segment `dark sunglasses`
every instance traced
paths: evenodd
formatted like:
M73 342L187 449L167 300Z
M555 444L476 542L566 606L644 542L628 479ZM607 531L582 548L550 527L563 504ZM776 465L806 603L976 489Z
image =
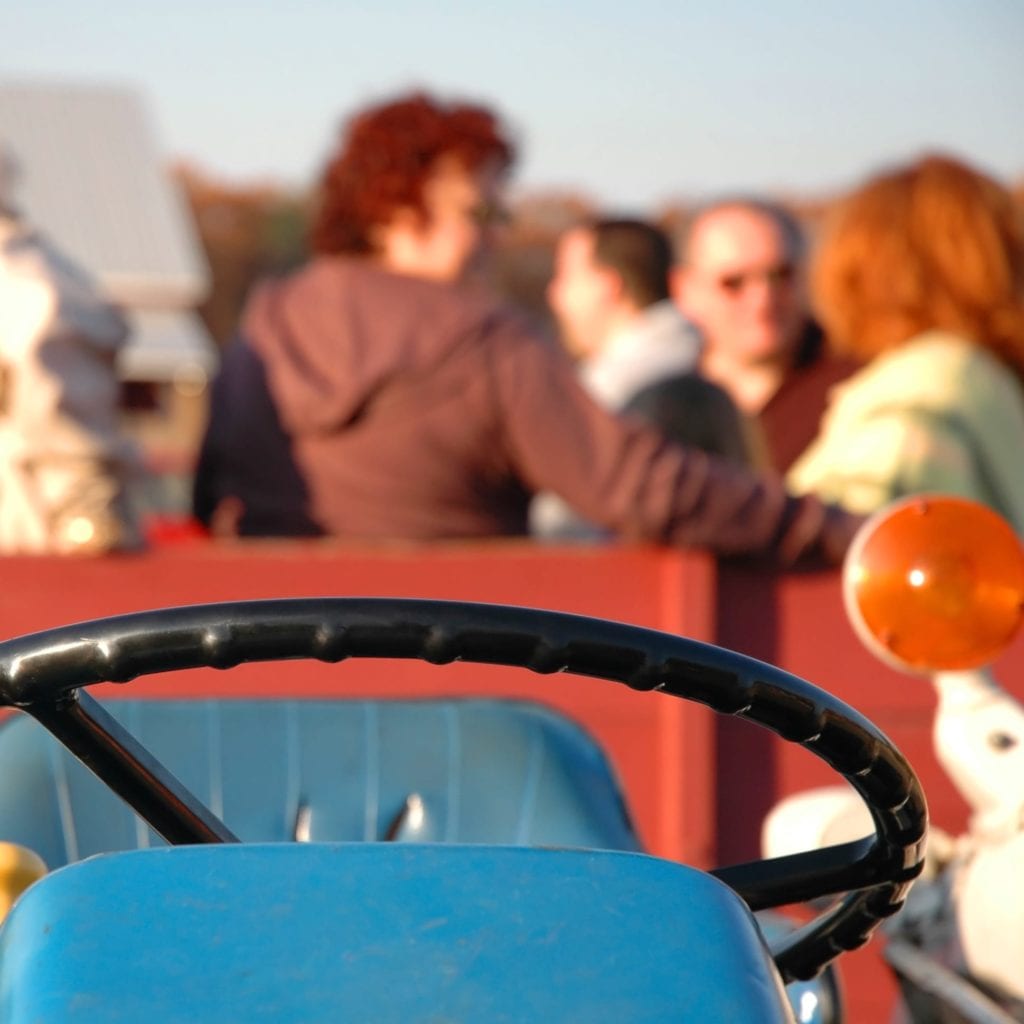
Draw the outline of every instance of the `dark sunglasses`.
M795 268L793 264L784 262L763 270L733 273L720 276L717 282L720 289L731 295L739 295L744 291L748 284L758 280L763 280L769 285L775 287L789 285L795 278Z

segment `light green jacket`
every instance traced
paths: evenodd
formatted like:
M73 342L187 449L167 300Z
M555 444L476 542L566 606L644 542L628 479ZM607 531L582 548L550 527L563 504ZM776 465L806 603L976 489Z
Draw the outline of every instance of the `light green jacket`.
M818 437L792 467L786 481L795 493L813 492L857 512L868 513L903 495L927 492L943 492L977 499L1001 513L1024 536L1024 392L1017 377L988 351L949 333L930 331L879 357L835 388Z

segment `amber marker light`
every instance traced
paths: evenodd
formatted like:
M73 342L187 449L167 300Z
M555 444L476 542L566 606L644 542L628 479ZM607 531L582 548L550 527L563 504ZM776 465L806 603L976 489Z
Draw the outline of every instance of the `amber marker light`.
M905 499L877 513L859 530L845 560L842 587L848 616L860 638L876 655L896 667L917 672L976 668L994 660L1014 638L1024 613L1024 549L1008 522L984 505L962 498L931 495Z
M34 851L15 843L0 841L0 921L7 914L20 894L32 884L47 874L46 865Z

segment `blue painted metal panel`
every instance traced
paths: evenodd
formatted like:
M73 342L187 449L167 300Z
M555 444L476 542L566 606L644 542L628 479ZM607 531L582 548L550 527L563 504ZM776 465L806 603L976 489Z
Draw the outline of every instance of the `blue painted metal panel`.
M106 707L245 842L284 841L295 837L297 821L304 818L310 840L325 842L382 839L412 793L422 798L423 821L413 837L418 841L567 846L636 850L640 846L625 811L621 791L599 746L578 726L552 710L528 702L452 699L412 701L180 700L111 701ZM36 722L23 717L0 726L0 840L16 841L37 851L51 868L97 853L159 845L163 842Z
M155 1024L203 1021L339 1022L546 1021L572 1022L755 1021L765 1024L792 1020L753 917L730 889L696 870L637 854L437 845L312 845L185 847L102 856L63 868L27 891L0 933L0 1017L11 1024L58 1020L72 1024L139 1021Z

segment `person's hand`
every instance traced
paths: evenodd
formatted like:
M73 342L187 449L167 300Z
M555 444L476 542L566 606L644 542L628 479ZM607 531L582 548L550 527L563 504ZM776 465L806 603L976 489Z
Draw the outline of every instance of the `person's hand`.
M221 539L238 537L240 533L240 524L246 509L241 499L235 496L225 496L217 504L210 518L209 525L209 532L212 537Z
M855 535L868 517L849 512L836 505L827 505L825 519L821 533L819 545L823 557L831 564L840 565Z
M830 564L840 564L854 536L866 517L852 514L835 505L826 505L812 494L793 499L777 544L778 555L783 564L792 564L807 555L817 555Z

